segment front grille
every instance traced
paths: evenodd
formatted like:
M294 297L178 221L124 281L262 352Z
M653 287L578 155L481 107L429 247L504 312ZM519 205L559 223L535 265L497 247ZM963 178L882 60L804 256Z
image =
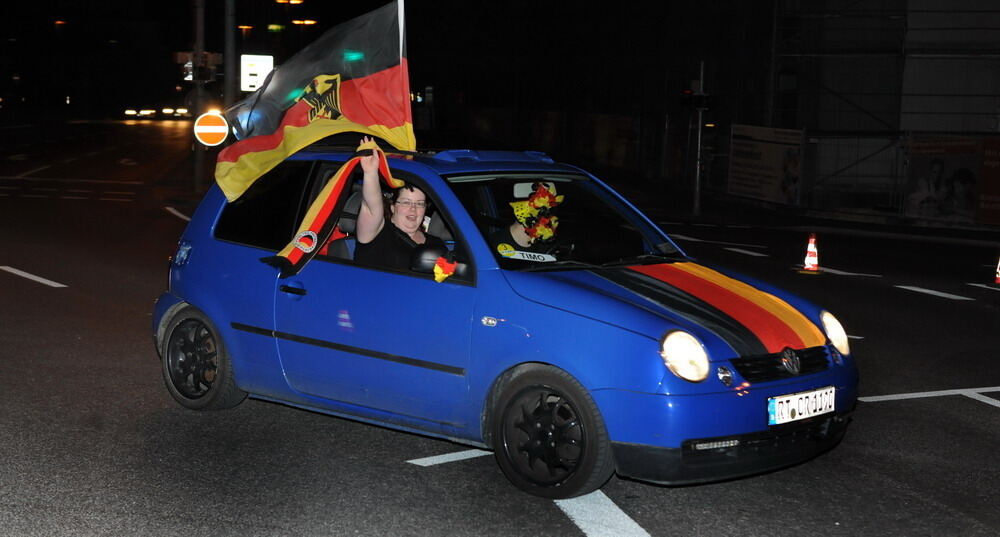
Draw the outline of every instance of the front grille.
M829 365L828 354L825 346L818 346L805 349L794 350L800 361L800 372L795 376L783 366L781 353L776 353L764 355L749 356L732 359L731 363L740 375L749 382L760 382L776 380L815 373L827 369Z

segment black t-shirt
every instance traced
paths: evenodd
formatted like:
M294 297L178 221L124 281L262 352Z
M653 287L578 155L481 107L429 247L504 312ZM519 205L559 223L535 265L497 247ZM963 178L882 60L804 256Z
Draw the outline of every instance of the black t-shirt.
M417 244L409 236L390 221L386 219L382 228L373 240L368 243L357 242L354 259L360 264L400 270L410 270L411 255ZM424 232L425 240L424 245L446 248L444 240Z

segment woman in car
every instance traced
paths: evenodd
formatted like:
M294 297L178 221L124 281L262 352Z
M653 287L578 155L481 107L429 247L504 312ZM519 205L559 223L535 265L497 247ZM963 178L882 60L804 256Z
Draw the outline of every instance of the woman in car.
M357 243L355 260L361 264L370 265L399 270L409 270L413 250L419 245L438 246L445 249L444 240L425 232L422 227L427 207L427 198L425 193L415 186L408 184L392 192L388 214L385 210L386 199L382 194L378 174L378 157L373 154L361 158L360 163L363 171L362 202L357 219L356 232ZM371 141L366 137L363 142Z

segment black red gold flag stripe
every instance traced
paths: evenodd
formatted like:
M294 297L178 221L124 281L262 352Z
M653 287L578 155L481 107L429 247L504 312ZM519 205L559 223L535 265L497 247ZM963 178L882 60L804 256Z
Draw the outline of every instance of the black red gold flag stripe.
M378 137L400 150L415 151L416 143L413 131L402 6L402 1L390 3L376 10L336 26L272 72L264 86L223 113L241 140L221 151L218 157L215 173L217 182L229 201L237 200L254 181L288 156L327 136L341 132L356 132Z
M825 344L826 338L816 325L784 300L706 267L690 262L679 262L667 264L633 266L629 269L668 284L703 301L727 315L751 332L768 353L779 352L785 348L801 349Z

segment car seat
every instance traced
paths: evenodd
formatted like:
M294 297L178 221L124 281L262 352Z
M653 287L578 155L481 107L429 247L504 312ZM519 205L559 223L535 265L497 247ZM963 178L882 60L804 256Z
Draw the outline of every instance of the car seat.
M359 185L354 185L352 191L344 205L337 223L337 227L344 235L328 243L326 255L339 259L352 260L356 243L355 235L357 218L363 198L361 190Z

